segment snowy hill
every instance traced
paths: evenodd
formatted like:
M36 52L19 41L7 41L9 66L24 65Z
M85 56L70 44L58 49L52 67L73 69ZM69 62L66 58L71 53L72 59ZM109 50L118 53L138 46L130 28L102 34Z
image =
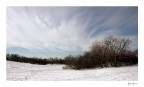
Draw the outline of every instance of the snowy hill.
M137 65L133 66L121 67L116 67L97 69L99 68L94 69L84 70L70 70L62 69L64 68L62 67L66 65L50 65L51 64L45 65L38 65L23 63L14 62L10 61L7 61L7 78L5 79L14 81L16 80L21 81L25 80L29 80L36 81L36 80L43 81L65 81L73 80L71 81L79 80L83 81L84 80L101 81L112 81L110 80L119 81L137 81L138 79L138 67Z

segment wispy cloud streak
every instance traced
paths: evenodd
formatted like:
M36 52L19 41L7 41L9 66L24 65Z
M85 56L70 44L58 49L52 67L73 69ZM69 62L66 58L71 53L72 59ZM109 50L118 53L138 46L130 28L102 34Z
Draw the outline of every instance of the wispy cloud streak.
M47 50L47 52L51 51L52 52L57 52L65 54L67 52L75 52L79 53L88 50L91 43L95 40L100 39L108 35L120 36L127 37L133 39L133 37L135 41L137 40L138 26L138 11L137 7L7 7L7 49L14 48L22 48L27 49L33 51L38 51ZM137 48L137 42L133 42L135 43L134 47Z

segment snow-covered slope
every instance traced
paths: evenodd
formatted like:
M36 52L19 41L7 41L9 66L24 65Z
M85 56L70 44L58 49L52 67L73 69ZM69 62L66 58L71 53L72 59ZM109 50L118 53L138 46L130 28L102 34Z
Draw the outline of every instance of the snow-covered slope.
M7 80L33 80L33 81L37 80L42 81L54 81L56 80L61 81L74 80L72 81L78 80L82 80L80 81L86 80L90 80L95 81L93 80L100 81L112 81L110 80L119 81L117 80L126 81L137 81L138 79L138 67L137 65L133 66L122 67L114 68L116 67L107 68L97 69L99 68L87 70L63 70L63 68L62 67L66 65L49 65L51 64L45 65L38 65L23 63L14 62L10 61L7 61Z

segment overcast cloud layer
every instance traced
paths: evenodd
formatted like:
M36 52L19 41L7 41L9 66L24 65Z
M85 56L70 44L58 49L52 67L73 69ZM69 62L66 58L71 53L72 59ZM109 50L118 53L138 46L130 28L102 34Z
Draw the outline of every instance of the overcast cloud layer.
M124 37L130 38L133 42L131 48L132 46L132 50L137 48L138 38L138 8L136 7L7 7L7 52L12 53L16 53L21 54L27 56L40 56L44 57L65 56L69 54L71 54L76 55L88 50L92 42L96 40L99 40L109 35Z

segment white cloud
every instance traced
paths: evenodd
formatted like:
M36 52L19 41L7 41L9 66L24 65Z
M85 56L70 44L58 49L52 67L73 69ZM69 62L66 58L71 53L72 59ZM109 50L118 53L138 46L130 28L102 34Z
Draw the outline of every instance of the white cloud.
M62 11L56 12L55 10L51 12L51 9L47 9L44 10L43 13L34 13L40 11L32 8L31 8L29 12L28 9L20 8L14 8L10 7L8 8L7 9L7 46L10 47L20 47L28 49L48 49L52 50L56 48L58 48L65 51L74 51L78 50L77 47L77 46L82 48L86 50L88 48L86 47L82 47L89 43L83 39L85 38L79 36L81 26L78 22L78 20L76 17L77 15L67 20L64 17L65 11L64 12ZM62 19L58 19L62 17L63 17ZM55 24L58 23L59 25ZM33 12L34 11L36 12Z
M80 50L81 51L85 50L89 50L89 47L94 40L102 38L106 36L107 35L116 35L120 33L116 31L120 29L117 27L123 24L122 22L126 23L131 22L126 20L126 17L128 20L136 18L135 15L129 18L129 13L123 15L123 11L126 12L125 8L117 10L110 9L102 11L99 7L98 9L94 8L90 9L91 8L67 7L7 7L7 47L20 47L25 48L31 50L39 50L48 49L52 51L59 51L57 52L66 51L76 51ZM133 25L137 22L132 22ZM114 14L112 12L116 11ZM132 25L127 25L130 26Z

